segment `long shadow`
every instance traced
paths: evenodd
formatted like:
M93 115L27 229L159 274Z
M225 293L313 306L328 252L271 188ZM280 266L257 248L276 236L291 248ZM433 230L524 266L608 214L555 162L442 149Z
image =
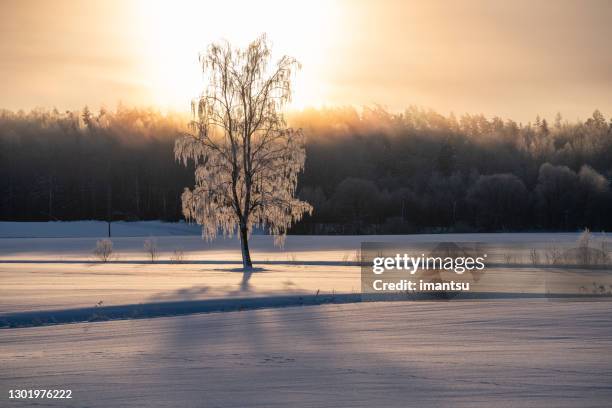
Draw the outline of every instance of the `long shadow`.
M133 319L172 316L201 313L225 312L265 308L317 305L328 303L352 303L361 301L361 294L347 294L343 295L300 295L242 298L195 300L190 300L150 303L92 307L70 309L22 312L5 314L0 314L0 327L6 328L93 321L101 321L121 319Z
M347 406L398 406L397 401L404 401L413 386L423 382L436 382L430 389L445 394L454 386L437 378L427 369L389 359L386 353L378 351L376 344L367 344L367 338L357 337L367 331L368 327L353 329L361 323L343 321L343 310L323 310L309 307L307 314L300 311L262 310L224 315L221 319L175 319L168 340L154 351L166 363L158 371L163 383L169 383L176 377L176 362L181 362L181 370L187 373L195 372L202 373L192 381L200 383L188 387L188 392L218 403L213 405L286 407ZM399 333L406 338L404 349L411 350L411 333L404 331ZM200 330L197 338L192 335L194 323ZM392 384L386 385L386 380L393 377ZM342 345L343 352L339 353L338 345ZM223 381L227 377L238 381ZM211 362L211 355L219 359ZM384 394L375 392L384 388ZM183 363L185 356L190 360Z
M196 300L200 298L211 291L211 287L206 285L197 285L190 287L182 288L169 292L158 293L145 300L143 304L177 301L187 301ZM229 269L211 269L215 272L220 272L241 273L242 277L236 289L233 285L227 285L223 288L218 287L214 289L225 289L225 297L229 296L248 295L251 291L250 280L253 273L257 273L266 272L267 270L263 268L252 268L246 271L242 268L233 268ZM267 296L272 294L258 293L259 297ZM287 295L292 294L288 292Z
M367 301L360 293L339 294L291 295L260 297L226 298L199 300L188 300L107 306L98 306L82 308L34 311L0 314L0 328L10 328L84 322L89 322L126 319L140 319L204 313L227 312L260 309L281 308L299 306L313 306L325 304L341 304L367 302L398 301L423 301L440 300L439 296L434 293L421 293L412 295L408 298L401 294L382 293L376 294L367 294ZM612 295L606 294L572 293L568 294L534 293L472 292L461 292L454 296L452 300L542 299L612 300Z
M166 260L158 260L153 263L146 260L116 260L104 262L103 261L86 259L80 260L32 260L18 259L4 260L0 259L0 264L113 264L162 265L242 265L242 261L220 260L183 261L179 262ZM281 260L277 261L259 261L255 264L262 265L290 265L313 266L360 266L361 262L335 261L296 261ZM238 272L243 272L243 268L237 268L227 271Z
M249 290L250 289L249 282L254 271L253 268L247 268L243 270L243 274L242 279L240 285L240 291L244 292Z

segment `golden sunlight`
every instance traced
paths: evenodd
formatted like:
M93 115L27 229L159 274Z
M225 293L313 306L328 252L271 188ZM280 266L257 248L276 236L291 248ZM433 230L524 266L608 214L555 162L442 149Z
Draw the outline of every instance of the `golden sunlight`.
M166 109L185 110L191 100L202 88L202 74L196 57L210 42L224 39L242 47L264 32L272 41L275 58L285 54L295 57L303 64L303 68L296 77L291 107L296 108L319 105L325 98L325 89L318 81L325 66L326 40L331 37L336 26L337 3L318 1L291 4L281 1L270 0L263 2L242 2L234 0L221 2L183 1L153 1L137 1L135 13L138 17L138 23L133 27L143 39L144 67L155 104Z
M612 54L603 52L610 37L610 7L605 3L584 8L578 0L562 2L515 2L472 0L463 2L404 0L351 1L347 0L280 1L216 0L121 0L89 1L59 0L49 1L0 2L0 55L0 107L11 109L28 109L34 106L54 106L61 109L77 109L85 105L114 107L119 101L127 105L156 106L163 110L188 111L190 100L200 93L202 76L197 57L212 42L225 39L240 48L266 32L276 58L284 54L297 58L303 67L294 80L294 98L289 110L324 106L370 106L378 103L397 113L414 104L446 113L482 113L488 116L510 117L525 123L534 119L534 112L551 119L559 111L565 118L590 117L594 106L608 111L611 105L609 76Z

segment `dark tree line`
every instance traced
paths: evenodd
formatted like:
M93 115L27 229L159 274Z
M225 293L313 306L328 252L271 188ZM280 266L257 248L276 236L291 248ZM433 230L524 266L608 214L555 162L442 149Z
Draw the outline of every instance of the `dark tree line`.
M594 230L609 230L612 226L612 197L609 184L612 177L612 124L597 110L586 121L568 122L557 116L552 124L538 117L533 123L522 124L498 118L488 119L481 115L446 116L412 107L401 114L393 114L375 106L359 111L350 108L303 111L290 116L291 126L303 128L306 136L306 169L299 181L299 196L314 205L314 212L293 229L298 233L380 233L464 231L573 230L588 227ZM173 160L173 142L188 120L179 114L163 115L154 110L120 107L115 110L93 112L86 108L79 112L35 110L28 113L0 111L0 219L5 220L145 219L177 220L181 218L180 196L184 187L192 185L193 169L185 169Z
M174 142L173 138L181 128L184 120L176 115L164 116L153 110L120 108L113 112L103 110L94 114L87 108L80 112L35 111L13 113L5 111L0 114L0 211L2 220L31 220L124 219L128 220L147 219L176 220L181 212L180 196L185 186L192 182L192 172L174 162L172 150Z
M301 126L310 137L308 143L306 169L302 185L302 196L315 206L315 215L304 229L315 232L328 230L363 233L441 231L573 230L580 228L609 229L612 225L612 205L609 183L612 173L612 126L598 110L585 122L568 123L558 116L552 125L538 117L534 123L522 124L495 118L489 120L481 115L466 115L458 119L451 115L446 117L434 112L411 108L400 114L391 114L380 108L371 108L359 114L351 109L304 112L293 118L296 125Z

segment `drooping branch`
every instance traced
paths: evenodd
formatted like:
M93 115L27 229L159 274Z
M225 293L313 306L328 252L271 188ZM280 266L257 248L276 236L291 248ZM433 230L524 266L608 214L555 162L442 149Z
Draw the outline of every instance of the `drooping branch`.
M192 105L193 120L190 126L194 134L186 135L175 143L175 157L183 163L193 161L196 165L196 187L183 193L183 212L186 217L202 225L204 238L213 239L219 230L226 235L233 235L238 227L250 230L255 226L264 228L282 240L291 224L299 221L304 213L311 213L311 205L294 198L298 176L303 169L305 157L303 132L287 128L282 112L283 107L291 99L291 74L300 65L291 57L284 56L269 70L268 64L272 54L264 35L253 42L244 50L234 49L227 43L212 44L200 59L209 84L201 95Z

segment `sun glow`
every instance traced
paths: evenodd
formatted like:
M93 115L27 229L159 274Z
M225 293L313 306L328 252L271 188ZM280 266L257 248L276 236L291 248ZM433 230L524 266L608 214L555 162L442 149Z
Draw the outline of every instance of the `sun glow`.
M202 89L202 75L197 56L211 42L222 39L242 47L263 33L267 34L273 45L274 60L285 54L296 57L304 68L296 75L291 109L319 105L324 99L326 91L315 79L320 78L327 59L327 41L336 25L338 11L335 3L322 1L292 2L271 0L260 2L236 1L195 1L140 1L135 11L138 18L136 27L145 45L143 62L154 104L166 109L187 110L192 98L196 97Z

